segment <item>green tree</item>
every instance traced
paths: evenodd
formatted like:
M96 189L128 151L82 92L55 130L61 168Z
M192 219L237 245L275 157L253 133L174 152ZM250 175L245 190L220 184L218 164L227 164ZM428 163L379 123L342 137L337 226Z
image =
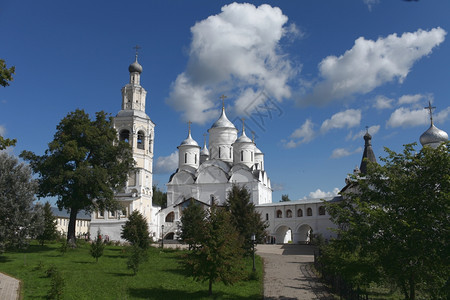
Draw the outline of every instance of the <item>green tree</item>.
M206 213L201 204L200 204L191 198L187 207L182 211L180 231L180 237L183 241L189 245L189 249L195 248L199 246L198 243L201 239L202 231L198 229L203 226L206 216Z
M6 139L1 136L0 137L0 150L3 150L10 146L15 146L15 145L17 141L16 139Z
M132 270L133 271L133 275L136 275L139 269L139 265L144 261L147 260L147 254L146 250L139 247L139 245L135 244L129 248L130 253L128 257L127 264L127 268Z
M450 189L450 167L449 142L436 149L425 147L416 153L413 145L406 145L402 153L397 153L386 148L387 157L381 159L383 166L369 162L367 173L364 177L354 177L356 189L345 194L342 203L327 205L333 221L339 225L339 239L333 241L328 248L328 254L336 258L327 260L332 268L346 270L358 270L350 279L365 282L372 280L382 280L395 283L405 296L405 299L416 299L416 291L428 292L429 297L437 299L449 294L448 278L450 277L450 267L448 261L450 229L449 223Z
M154 205L161 206L159 207L166 208L167 206L167 193L163 192L155 185L154 184L152 188L153 192L153 196L152 200Z
M9 68L7 68L5 61L6 60L0 59L0 85L4 87L9 86L9 82L13 80L13 79L12 75L15 74L15 67L13 66Z
M289 194L283 194L281 198L281 202L286 202L291 201L288 195Z
M75 225L77 213L82 210L92 211L97 208L101 210L107 209L112 210L118 209L118 204L114 197L114 192L124 186L127 179L127 175L134 165L131 150L127 143L118 141L116 131L113 127L112 118L103 112L97 112L95 120L91 120L88 114L81 110L77 110L64 117L57 127L57 131L54 136L54 140L50 142L44 155L40 156L28 151L23 151L21 157L30 162L33 171L39 175L39 184L38 197L56 196L58 209L67 209L70 215L67 238L71 246L75 246Z
M207 217L204 221L202 226L198 228L201 233L197 242L200 246L194 249L187 254L184 263L187 272L194 277L195 280L204 282L207 281L209 285L209 295L212 295L212 286L214 282L222 282L226 285L232 284L240 280L243 275L243 257L242 242L235 228L232 224L231 215L228 211L213 204Z
M43 219L44 224L43 225L43 229L42 233L37 236L37 238L42 246L47 241L55 240L56 239L58 235L56 227L56 218L53 214L52 212L50 203L47 201L43 207Z
M33 222L36 216L33 204L35 194L37 186L36 181L32 179L32 175L29 166L18 162L17 158L1 151L0 156L0 251L10 248L21 248L27 246L27 238L35 233L35 228Z
M129 242L134 246L135 245L142 249L148 249L151 241L149 234L148 224L146 219L138 210L134 210L130 215L127 220L122 229L121 237Z
M90 252L91 256L96 259L96 262L98 262L98 258L102 256L104 251L105 246L102 239L100 230L99 231L98 229L97 234L95 241L92 243L91 242Z
M251 238L252 234L255 234L257 244L258 243L262 243L266 235L266 229L268 226L267 222L262 221L260 213L256 211L254 203L250 199L250 194L246 188L238 185L233 185L231 190L228 194L226 205L227 209L231 212L232 222L244 242L244 249L247 255L252 254L253 244Z

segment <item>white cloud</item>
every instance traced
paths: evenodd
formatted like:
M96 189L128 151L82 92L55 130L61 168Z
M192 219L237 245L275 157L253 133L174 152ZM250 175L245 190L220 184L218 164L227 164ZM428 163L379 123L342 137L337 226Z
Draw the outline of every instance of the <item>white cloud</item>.
M322 133L329 131L330 129L347 128L351 128L359 125L361 120L361 110L349 109L335 114L329 119L325 120L322 124L320 129Z
M352 151L349 150L344 148L338 148L334 149L330 157L334 159L335 159L352 155L358 153L362 153L362 147L358 147L358 148Z
M354 135L350 132L346 139L347 140L353 140L353 141L361 138L365 135L366 131L366 130L362 130L360 131ZM374 126L370 126L367 130L369 132L369 134L373 136L374 135L379 131L380 127L380 125L372 125Z
M301 144L310 142L315 136L314 125L310 119L307 119L302 126L296 129L290 136L290 140L288 141L284 141L284 146L287 148L293 148L297 147Z
M6 133L6 128L2 125L0 125L0 136L4 137Z
M352 48L339 57L331 55L323 59L319 65L319 72L323 80L318 82L314 87L312 93L299 100L300 104L315 104L324 105L335 99L350 100L354 94L365 94L383 84L397 79L401 84L410 71L414 63L421 58L431 53L432 49L444 41L446 33L442 28L438 27L428 31L420 29L411 33L403 33L400 37L395 33L384 38L380 37L376 41L368 40L363 37L358 38Z
M340 190L339 188L334 188L333 191L329 192L323 191L319 189L318 189L315 191L309 193L309 195L304 197L303 199L314 198L321 198L334 196L338 195L338 194Z
M372 6L378 4L379 4L379 0L363 0L364 4L366 4L368 8L369 12L370 11L372 10Z
M391 115L387 123L387 127L409 127L421 125L425 125L429 123L428 114L425 109L414 109L412 110L406 107L402 107L395 110Z
M230 98L235 98L237 107L235 109L239 113L250 105L257 95L263 91L278 101L291 96L291 90L288 82L295 73L288 58L280 52L279 42L284 37L299 35L297 28L293 24L286 26L288 19L279 8L264 4L257 7L247 3L233 3L222 7L221 13L211 16L197 23L191 28L192 40L189 50L189 60L186 70L180 74L172 85L169 97L166 102L178 111L182 112L182 118L198 123L203 123L216 117L215 109L218 101L213 101L221 93L226 92Z
M174 152L168 156L161 156L157 158L156 165L154 171L154 173L161 174L171 173L175 171L178 167L178 151Z
M382 95L380 95L375 98L375 102L372 106L379 110L383 109L387 109L392 108L392 104L394 100L386 97Z
M417 94L413 95L405 95L401 96L398 100L398 104L400 105L407 104L412 104L416 103L425 98L432 100L432 98L433 97L420 94Z

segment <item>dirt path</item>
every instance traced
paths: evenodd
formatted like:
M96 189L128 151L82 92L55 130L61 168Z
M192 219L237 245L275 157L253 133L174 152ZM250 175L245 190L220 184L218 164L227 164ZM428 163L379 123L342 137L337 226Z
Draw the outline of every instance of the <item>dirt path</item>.
M334 299L326 290L312 271L311 267L314 259L312 247L307 245L257 245L257 254L261 256L264 260L264 268L265 272L264 285L264 299L269 300L286 300L303 299L308 300L312 299L321 300L330 300Z

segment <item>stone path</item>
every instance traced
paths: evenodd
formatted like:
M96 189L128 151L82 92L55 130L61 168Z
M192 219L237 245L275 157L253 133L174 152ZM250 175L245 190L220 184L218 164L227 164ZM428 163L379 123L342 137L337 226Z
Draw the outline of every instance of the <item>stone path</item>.
M264 268L265 272L264 279L264 299L269 300L330 300L334 299L326 290L312 271L311 267L314 259L314 250L311 246L305 245L257 245L257 254L261 256L264 260Z
M19 287L20 281L16 279L6 275L2 273L0 273L0 299L5 300L15 300L19 299Z

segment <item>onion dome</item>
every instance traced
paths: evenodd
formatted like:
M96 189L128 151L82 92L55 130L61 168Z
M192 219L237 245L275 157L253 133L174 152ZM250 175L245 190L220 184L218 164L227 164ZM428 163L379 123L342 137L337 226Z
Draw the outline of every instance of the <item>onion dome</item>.
M206 145L206 136L205 138L204 145L200 153L200 155L205 156L209 156L210 154L208 149Z
M137 55L134 63L133 61L132 65L131 63L128 69L130 73L132 73L136 72L140 74L141 72L142 74L143 68L140 64L139 64L137 60Z
M420 137L420 143L424 146L429 146L436 147L440 144L447 141L448 139L448 135L445 131L438 129L432 122L431 125L428 130L423 133Z
M255 154L262 154L262 152L259 148L255 147Z
M243 131L242 135L234 142L237 143L253 143L251 139L246 136L245 131Z
M185 140L184 139L180 145L181 146L197 146L198 148L198 143L191 137L191 133L190 130L188 136Z
M220 118L210 127L213 128L231 128L236 129L233 123L227 118L224 107L223 106L222 111Z

